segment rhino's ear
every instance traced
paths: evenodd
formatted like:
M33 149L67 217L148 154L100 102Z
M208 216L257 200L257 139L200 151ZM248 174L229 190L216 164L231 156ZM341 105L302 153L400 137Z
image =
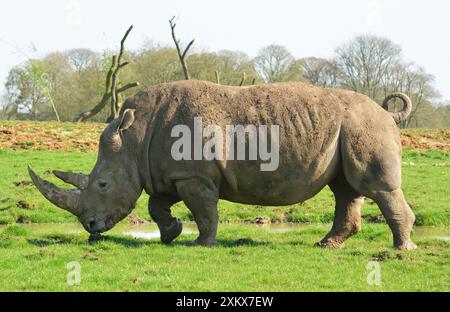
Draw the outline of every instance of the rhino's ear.
M122 115L119 123L116 129L116 133L127 130L133 123L135 119L134 115L135 109L125 109Z

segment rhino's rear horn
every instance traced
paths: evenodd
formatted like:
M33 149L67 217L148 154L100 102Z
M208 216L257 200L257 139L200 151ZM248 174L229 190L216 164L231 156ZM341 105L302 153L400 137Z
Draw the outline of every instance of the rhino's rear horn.
M84 189L88 186L89 180L89 176L81 173L76 173L68 172L57 170L52 170L53 174L57 177L65 182L75 186L76 187L80 189Z
M28 166L28 171L31 178L33 182L40 192L51 202L57 206L70 212L77 216L80 214L78 202L80 197L80 190L76 189L72 190L68 190L62 189L51 183L47 181L42 179L32 170L31 166Z

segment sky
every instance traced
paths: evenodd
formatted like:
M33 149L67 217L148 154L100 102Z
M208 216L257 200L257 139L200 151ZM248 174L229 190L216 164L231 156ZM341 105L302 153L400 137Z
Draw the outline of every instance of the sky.
M151 40L172 45L168 19L177 15L177 36L185 42L195 38L195 50L218 51L224 49L243 51L252 57L256 55L259 49L269 44L279 44L284 46L297 58L310 56L331 57L336 47L360 34L369 34L387 37L402 47L404 59L422 65L427 72L435 76L435 86L446 99L450 99L450 41L447 36L450 29L450 1L440 0L419 1L415 0L344 0L340 1L326 0L302 1L296 0L181 0L148 1L140 0L16 0L3 3L0 13L0 93L4 92L3 86L10 69L31 57L39 57L56 50L62 51L73 48L87 48L97 51L117 48L124 31L132 24L134 28L126 43L126 49L140 49L145 41Z

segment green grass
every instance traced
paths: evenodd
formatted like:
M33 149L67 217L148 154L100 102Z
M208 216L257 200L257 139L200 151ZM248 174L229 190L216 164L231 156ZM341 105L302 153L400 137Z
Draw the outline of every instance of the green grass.
M370 200L366 200L362 213L364 219L362 231L348 240L344 249L334 250L314 248L313 244L324 236L331 225L334 213L334 199L328 187L307 202L286 207L268 207L245 205L223 201L219 202L220 224L218 236L220 246L213 248L192 247L188 244L195 238L196 234L183 235L170 246L160 244L158 240L134 239L124 235L116 228L98 242L87 242L88 233L65 230L54 231L46 228L46 223L78 223L75 217L49 203L31 183L26 168L29 163L44 178L63 186L48 170L56 169L89 172L95 163L96 139L104 125L100 124L81 125L65 123L0 122L0 224L7 224L0 228L0 291L241 291L450 291L450 256L449 241L439 240L433 236L449 236L450 216L450 153L442 150L421 150L419 138L427 138L448 145L449 131L407 130L402 134L419 147L415 150L405 148L403 159L403 190L416 215L417 232L412 237L420 248L412 253L390 249L392 243L390 230L381 218L379 208ZM252 222L260 218L275 222L312 223L288 232L270 232L265 228L224 223ZM367 264L371 261L379 262L381 270L381 285L368 285L367 280ZM77 261L81 267L81 282L79 286L67 285L68 263ZM147 209L148 195L143 194L132 214L150 221ZM192 216L184 204L178 203L172 212L186 221L192 221ZM428 230L424 225L432 226L443 235L425 234ZM23 226L19 223L41 223L38 227Z
M26 169L27 165L31 164L35 170L45 178L62 186L64 185L47 170L57 169L89 172L95 162L96 154L75 152L58 152L0 149L0 171L2 175L0 182L0 223L6 224L17 222L21 223L76 222L76 218L68 213L51 205L37 190L32 184ZM403 189L407 200L412 206L417 218L416 225L450 225L449 185L450 177L450 153L434 150L423 152L405 150L403 158ZM272 222L298 222L327 223L332 222L334 213L334 197L327 186L323 191L305 203L282 207L267 207L238 204L225 201L219 203L220 222L252 222L258 217L266 218ZM381 215L380 211L374 202L367 199L363 209L363 218L370 221L377 221ZM132 213L142 218L149 220L147 209L148 196L143 194L139 200L137 207ZM178 216L187 221L192 221L192 216L182 202L174 206L174 215Z
M313 247L313 243L319 240L328 230L322 225L310 226L283 233L274 233L261 228L254 228L242 225L222 226L219 230L218 238L220 246L212 248L188 246L196 234L184 235L168 246L162 244L157 240L134 239L120 234L109 234L100 241L87 243L87 234L47 233L26 229L14 224L0 231L0 291L304 291L450 291L449 242L424 237L415 239L421 248L413 252L397 251L388 247L391 243L391 236L386 226L379 224L364 224L364 231L348 240L346 248L337 250L324 249ZM367 265L372 260L380 264L381 285L368 285L367 280L368 273ZM75 261L80 264L80 285L71 286L67 284L68 263ZM237 243L240 238L243 244Z

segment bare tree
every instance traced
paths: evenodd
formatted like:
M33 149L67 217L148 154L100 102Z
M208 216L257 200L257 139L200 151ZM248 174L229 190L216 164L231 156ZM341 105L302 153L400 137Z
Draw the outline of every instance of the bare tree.
M336 64L329 60L322 58L310 57L300 59L300 66L302 73L304 79L312 84L325 87L336 87L338 84L338 79L339 75L338 70Z
M288 80L289 74L291 67L294 63L295 59L285 47L277 45L270 45L263 48L259 51L257 56L254 60L255 67L256 71L260 74L265 81L270 83L275 82L284 81Z
M175 18L175 16L174 15L169 21L169 22L171 29L172 38L175 44L176 48L182 67L185 79L190 81L190 76L185 59L187 53L193 44L195 39L191 40L186 47L182 53L180 46L180 41L176 38L175 31L176 23L174 22Z
M400 59L401 48L388 39L375 36L357 36L354 40L342 45L335 50L336 56L335 61L340 73L341 82L342 86L365 94L374 99L378 97L381 90L381 83L383 79L398 63Z
M79 72L93 66L98 66L99 60L97 53L88 49L78 48L80 49L73 49L69 50L64 53L71 66L73 67L75 71Z
M79 115L74 119L78 122L81 122L93 116L101 111L106 105L109 99L110 101L111 112L107 120L108 123L118 116L121 104L121 99L120 94L129 89L140 85L136 82L130 83L120 87L119 77L119 71L124 67L130 63L121 61L124 53L124 43L133 27L131 25L120 42L120 51L118 55L112 55L112 62L109 70L106 76L104 93L99 103L90 110Z

